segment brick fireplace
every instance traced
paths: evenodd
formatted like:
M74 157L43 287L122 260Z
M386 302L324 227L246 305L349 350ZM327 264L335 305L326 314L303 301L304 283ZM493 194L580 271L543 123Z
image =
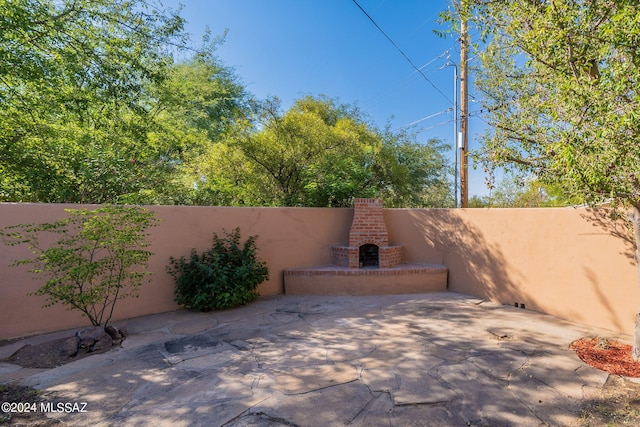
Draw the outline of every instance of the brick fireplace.
M332 247L332 264L348 268L392 268L402 263L402 245L389 245L387 228L384 221L382 208L384 203L378 199L356 198L354 202L354 214L349 235L348 246L338 245Z
M356 198L354 202L354 212L347 245L335 245L331 247L331 264L288 269L283 272L285 293L293 295L372 295L418 293L438 291L445 291L447 287L448 268L442 265L426 264L403 264L403 245L389 245L389 238L383 215L383 202L378 199Z

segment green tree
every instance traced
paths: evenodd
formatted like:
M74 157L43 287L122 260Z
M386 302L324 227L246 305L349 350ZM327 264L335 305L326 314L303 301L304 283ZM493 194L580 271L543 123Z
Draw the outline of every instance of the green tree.
M493 165L505 165L534 173L541 182L556 185L569 195L579 197L592 204L608 201L615 207L627 207L631 209L630 219L634 227L636 243L640 241L640 93L637 88L640 80L640 9L634 0L595 0L586 2L571 0L495 2L476 1L469 4L475 8L473 14L463 10L462 16L472 18L485 37L485 43L479 44L481 65L477 74L477 84L482 94L490 127L484 139L483 158ZM640 314L636 323L634 358L640 359ZM636 251L636 261L640 261L640 253Z
M167 47L182 44L182 20L176 13L166 13L147 1L68 0L58 1L0 0L0 57L0 187L0 199L7 201L42 201L101 202L111 200L140 186L144 175L140 153L146 148L145 127L148 116L149 88L163 82L171 62Z
M225 146L218 145L200 162L198 188L209 195L234 204L301 206L350 206L354 197L383 197L388 206L440 206L452 202L447 181L448 171L443 153L445 146L434 140L421 144L417 143L414 135L386 130L382 132L367 123L360 111L329 98L308 96L297 100L288 111L282 113L278 99L267 100L256 107L253 120L240 121L234 131L230 132Z
M445 155L451 148L437 139L429 139L423 143L418 142L415 135L402 131L391 131L388 126L381 134L382 141L381 148L373 167L375 186L378 190L377 196L383 198L387 207L452 207L454 203L450 182L447 178L453 173Z
M355 186L351 177L357 174L366 154L366 146L372 146L375 136L366 126L355 109L349 110L345 105L338 105L332 100L325 98L315 99L311 97L306 97L297 101L288 112L282 113L278 99L270 99L259 106L257 119L254 125L232 139L232 144L263 172L269 193L274 194L273 203L286 206L304 205L304 198L315 199L318 206L319 196L324 192L327 196L319 199L331 200L332 193L341 191L335 187L329 191L330 184L326 183L326 178L337 177L348 180L343 185L347 188ZM350 160L338 164L329 162L338 158ZM319 178L315 186L309 182L315 175ZM305 186L311 194L304 194ZM366 181L360 184L366 186Z
M199 182L202 175L200 162L214 151L217 143L224 139L227 131L238 120L242 120L247 116L249 107L249 96L232 71L221 63L213 54L221 39L217 39L188 59L175 64L169 68L166 80L153 90L145 140L143 166L147 179L142 182L146 185L136 192L119 198L128 202L151 204L201 204L203 196L194 183Z
M187 46L188 40L182 32L183 21L177 12L163 10L157 3L144 1L68 0L62 1L0 0L3 13L0 17L0 54L3 58L0 72L0 201L21 201L103 203L108 202L143 203L192 203L193 189L188 176L193 161L206 150L245 109L247 96L230 69L223 66L213 54L225 35L212 39L208 33L197 52ZM193 56L175 64L173 56L189 49Z
M571 199L567 198L558 186L542 182L532 175L510 174L506 174L496 185L492 187L490 194L474 202L476 207L528 208L555 207L582 205L582 201L578 196Z
M32 272L44 277L47 281L33 294L47 297L45 307L60 303L69 309L78 310L95 326L106 326L112 317L116 302L127 297L137 297L139 288L149 274L144 270L152 253L146 250L149 245L146 230L157 222L155 213L136 207L107 206L91 210L65 209L69 216L54 223L34 224L21 224L0 229L0 237L4 243L11 246L25 244L36 254L34 258L16 261L16 266L25 264L33 266ZM45 247L41 243L43 237L51 234L60 236L56 242Z

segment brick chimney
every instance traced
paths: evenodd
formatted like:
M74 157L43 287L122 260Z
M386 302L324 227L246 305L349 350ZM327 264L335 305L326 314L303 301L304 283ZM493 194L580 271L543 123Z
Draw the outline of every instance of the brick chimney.
M349 235L349 247L358 247L367 244L372 244L378 246L388 246L388 233L384 221L382 209L383 205L382 200L378 199L356 198L354 201L354 215Z
M384 220L382 208L383 204L382 200L377 199L357 198L354 201L354 215L349 235L349 241L348 246L337 245L332 248L332 263L338 266L350 268L361 268L365 267L380 268L390 268L399 265L402 260L402 245L388 245L388 234Z

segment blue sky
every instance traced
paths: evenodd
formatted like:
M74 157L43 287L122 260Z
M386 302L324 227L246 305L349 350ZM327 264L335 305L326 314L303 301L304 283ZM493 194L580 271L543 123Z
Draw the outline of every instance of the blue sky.
M452 0L357 0L361 6L426 77L422 76L377 28L352 0L163 0L164 7L176 9L183 4L181 15L187 20L186 29L192 36L193 43L198 46L207 25L215 36L228 29L226 40L218 49L217 55L225 65L233 68L246 88L260 100L273 95L281 99L285 110L296 99L306 95L326 95L347 104L357 105L380 128L390 121L392 129L405 128L419 132L418 141L437 138L452 145L454 132L452 104L454 87L452 67L444 67L448 60L459 63L459 46L455 36L440 38L432 30L446 28L437 24L438 13L448 8ZM470 169L470 196L487 194L482 169ZM469 124L470 149L477 148L476 136L483 132L484 124L479 118L471 117ZM472 115L481 108L471 100L469 109ZM453 165L453 147L449 156Z

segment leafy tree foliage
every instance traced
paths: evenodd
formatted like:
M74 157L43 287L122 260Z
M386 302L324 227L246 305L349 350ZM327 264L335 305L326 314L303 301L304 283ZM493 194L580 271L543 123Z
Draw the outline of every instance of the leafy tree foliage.
M637 88L640 77L640 10L636 1L624 0L604 0L578 1L572 0L499 2L479 0L465 3L476 10L460 10L461 16L473 19L486 37L486 43L480 45L481 66L477 75L491 127L486 136L482 155L486 161L499 165L508 165L534 172L541 182L554 184L570 195L576 195L593 204L608 201L615 206L630 206L633 212L630 218L634 225L636 242L640 242L640 93ZM637 328L634 356L640 359L640 328ZM636 252L636 259L640 262L640 253Z
M144 143L141 132L149 86L162 82L171 58L164 52L168 43L179 43L182 20L176 14L165 14L144 1L69 0L61 1L5 0L0 2L2 13L0 17L0 55L3 59L0 71L0 199L12 201L51 201L98 202L109 200L137 185L141 176L135 160Z
M640 107L640 95L636 89L640 75L640 25L640 11L633 2L602 0L583 2L562 0L550 2L479 2L477 11L478 23L490 33L481 53L482 66L477 74L477 82L488 110L491 127L485 139L484 159L503 165L511 165L535 172L540 180L557 184L570 194L580 194L593 203L611 199L628 202L637 207L640 202L640 182L637 178L640 166Z
M569 200L562 191L555 185L544 183L532 176L523 176L516 174L507 174L492 188L488 196L480 197L476 196L470 203L471 207L525 208L555 207L582 205L582 201L577 196Z
M148 204L201 204L201 195L194 190L193 173L202 157L215 150L216 143L223 139L228 128L247 115L249 96L231 71L222 65L212 53L215 48L213 44L187 60L175 64L170 68L163 84L154 89L145 136L146 145L140 153L141 160L135 162L145 175L144 185L136 191L120 197L121 201Z
M222 65L212 53L223 38L205 37L203 47L186 59L175 63L174 54L188 50L179 15L145 0L41 0L0 0L0 56L0 191L0 201L104 203L320 206L350 206L352 197L382 196L389 206L444 206L452 204L442 143L432 140L420 144L412 134L374 129L358 110L324 97L299 99L287 112L281 111L278 100L253 101L230 69Z
M388 206L442 206L452 203L447 178L447 167L443 153L445 146L434 140L419 145L412 135L388 130L382 132L369 125L358 110L326 97L307 96L296 101L288 111L282 113L278 99L270 99L254 107L254 115L241 122L229 133L224 144L218 144L203 158L194 174L200 193L209 195L211 204L220 199L227 204L244 205L326 206L350 206L354 197L383 197Z
M3 58L0 72L0 201L81 202L190 203L189 191L182 178L183 165L202 152L207 143L218 137L243 109L244 91L230 71L219 63L212 53L220 39L206 39L202 49L189 59L174 64L173 53L186 49L186 39L182 32L183 21L178 14L165 11L155 4L145 1L68 0L64 1L0 0L1 17L0 54Z
M378 190L377 196L385 200L386 207L452 207L454 202L448 177L453 174L445 156L451 147L436 139L429 139L423 143L417 142L415 136L404 131L393 132L388 128L381 134L382 144L373 169L375 180L375 186Z
M28 245L36 257L16 261L15 265L27 264L33 267L31 271L45 278L45 283L33 294L47 297L45 308L59 303L71 310L79 310L95 326L107 326L112 316L117 301L129 297L137 297L139 288L150 273L144 270L152 253L145 249L151 244L147 239L147 228L157 223L154 213L138 207L105 206L92 210L66 209L68 217L54 223L34 224L21 224L0 229L0 237L4 243L12 246L22 244ZM41 243L47 235L60 235L55 243L45 246Z

